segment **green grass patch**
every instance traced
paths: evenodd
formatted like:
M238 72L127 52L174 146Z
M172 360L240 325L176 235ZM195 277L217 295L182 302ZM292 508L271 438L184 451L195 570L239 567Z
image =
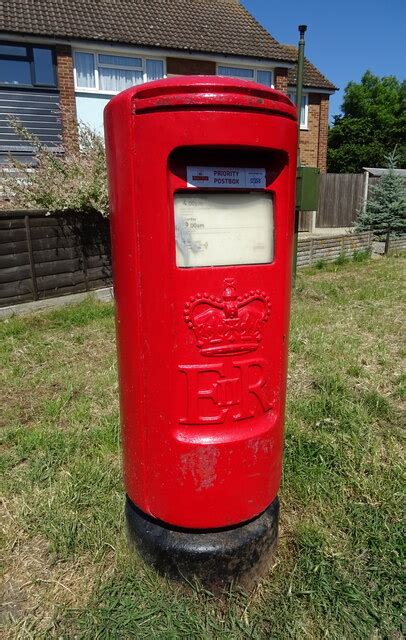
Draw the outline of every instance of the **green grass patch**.
M92 301L46 313L9 319L0 324L2 347L2 460L4 507L5 632L8 638L193 639L392 639L401 639L404 487L404 468L402 463L405 385L403 323L400 297L404 259L399 255L375 261L360 253L352 259L300 270L293 298L283 483L280 540L276 566L250 595L235 587L220 599L197 585L177 585L158 576L127 548L123 523L123 500L118 423L118 393L112 305Z

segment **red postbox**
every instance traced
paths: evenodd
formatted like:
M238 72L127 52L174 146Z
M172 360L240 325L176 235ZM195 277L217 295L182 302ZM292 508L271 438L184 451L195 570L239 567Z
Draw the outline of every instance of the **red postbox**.
M112 241L127 517L130 533L142 552L158 567L170 573L195 575L213 584L254 573L263 563L276 539L283 444L297 147L296 109L284 94L251 82L200 76L160 80L127 90L112 99L104 112L110 192Z

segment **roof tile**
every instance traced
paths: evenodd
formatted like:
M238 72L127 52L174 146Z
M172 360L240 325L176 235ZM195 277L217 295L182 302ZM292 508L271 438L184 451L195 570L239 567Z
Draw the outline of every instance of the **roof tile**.
M0 13L0 28L3 32L88 40L93 40L131 45L260 58L289 63L295 63L297 55L295 47L281 44L268 33L243 6L238 0L5 0ZM334 88L332 84L309 63L305 72L319 87Z
M326 78L307 58L305 58L304 67L304 74L303 85L306 87L320 88L330 90L335 90L338 88ZM296 67L289 69L288 78L289 85L296 85L297 77L297 68ZM297 60L298 51L296 47L289 45L285 45L294 52Z

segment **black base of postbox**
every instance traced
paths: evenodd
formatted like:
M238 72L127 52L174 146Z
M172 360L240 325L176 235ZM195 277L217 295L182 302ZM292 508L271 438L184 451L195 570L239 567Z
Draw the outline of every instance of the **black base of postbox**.
M208 588L217 591L222 589L232 582L237 582L246 588L251 588L259 577L265 573L271 564L278 534L279 502L278 496L265 511L255 518L242 524L226 528L201 530L172 527L143 513L127 496L125 509L129 539L136 547L143 557L161 573L176 579L197 579Z

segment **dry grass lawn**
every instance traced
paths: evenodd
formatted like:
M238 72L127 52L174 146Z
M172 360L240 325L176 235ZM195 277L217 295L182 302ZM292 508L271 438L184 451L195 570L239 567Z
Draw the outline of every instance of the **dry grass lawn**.
M186 588L159 577L127 549L123 525L114 322L112 305L87 301L80 305L1 322L2 380L3 556L4 586L2 619L4 638L169 639L372 639L401 639L403 465L402 460L405 386L402 293L405 260L401 255L372 261L364 260L301 271L293 301L287 424L280 541L277 561L268 578L260 582L251 595L234 588L220 600L195 584Z

